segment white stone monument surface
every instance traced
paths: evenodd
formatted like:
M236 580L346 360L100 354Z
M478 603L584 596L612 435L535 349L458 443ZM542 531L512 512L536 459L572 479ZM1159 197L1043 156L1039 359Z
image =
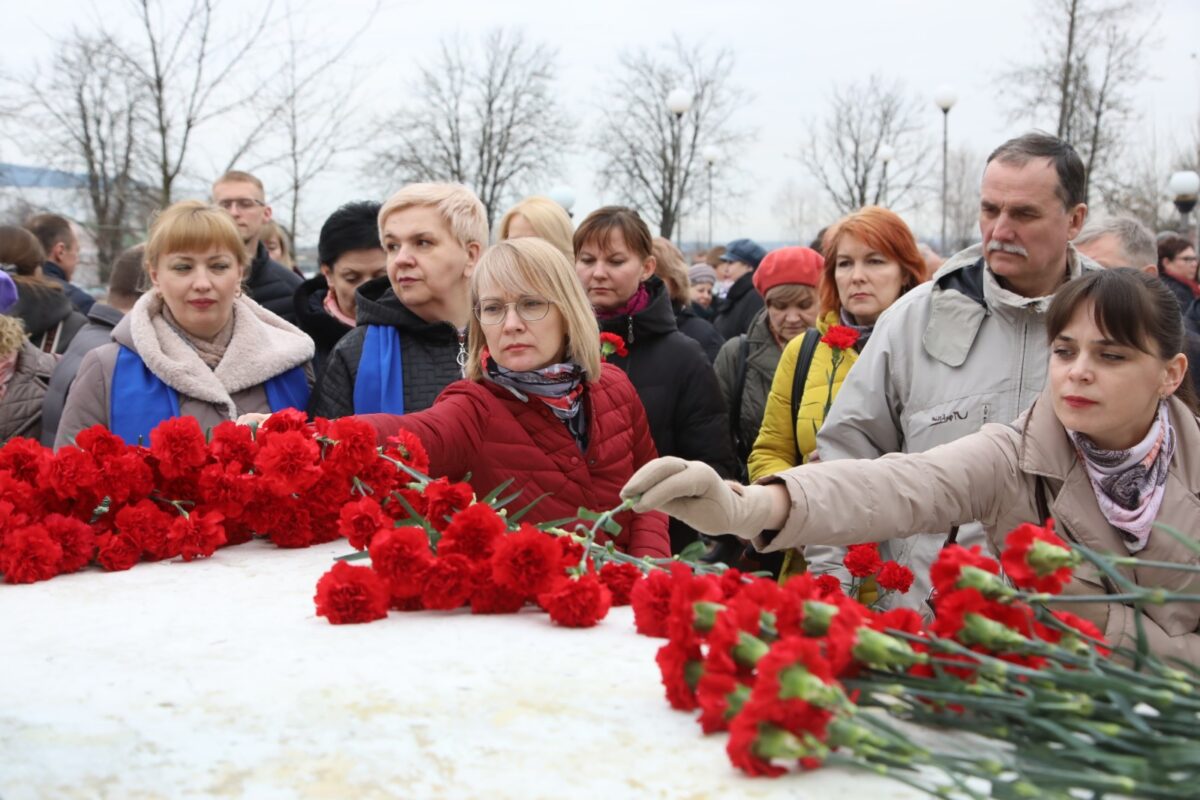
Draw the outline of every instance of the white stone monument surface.
M508 616L473 616L465 612L392 613L385 621L336 627L316 616L312 598L318 578L348 546L343 541L304 550L285 551L256 542L220 551L207 562L142 564L127 572L106 574L94 569L30 586L0 585L0 799L63 798L471 798L915 798L925 796L895 782L863 773L829 768L775 780L744 778L725 757L726 735L704 737L692 717L668 708L653 657L662 641L635 634L630 608L617 608L594 629L574 630L552 626L545 614L530 611Z

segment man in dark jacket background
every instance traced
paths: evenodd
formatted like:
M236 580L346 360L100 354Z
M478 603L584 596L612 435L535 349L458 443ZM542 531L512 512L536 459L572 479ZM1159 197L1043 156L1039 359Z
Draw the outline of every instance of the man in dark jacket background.
M764 306L764 300L753 286L753 273L766 254L766 250L750 239L738 239L729 243L717 269L718 278L722 281L732 281L723 299L718 303L713 325L726 341L747 332L754 317Z
M246 283L247 292L259 304L293 324L297 322L292 297L303 279L288 268L271 259L265 245L261 240L262 227L272 218L272 209L265 201L265 192L262 182L252 174L240 171L229 171L216 180L212 188L212 202L228 212L235 222L251 260Z
M345 204L332 213L321 227L318 244L319 274L303 283L297 289L293 299L299 327L313 339L316 345L315 363L318 371L337 342L356 325L356 293L358 288L368 281L386 276L386 257L379 240L378 215L382 204L376 202L361 201Z
M24 226L39 240L46 255L42 270L45 277L61 285L74 306L79 312L86 314L95 301L93 297L71 281L79 261L80 243L68 219L55 214L39 214L29 219Z
M52 448L64 405L83 358L89 351L111 342L111 332L116 325L131 309L144 292L144 245L138 245L124 251L113 264L105 300L94 304L87 314L87 323L76 333L53 372L43 403L41 444Z

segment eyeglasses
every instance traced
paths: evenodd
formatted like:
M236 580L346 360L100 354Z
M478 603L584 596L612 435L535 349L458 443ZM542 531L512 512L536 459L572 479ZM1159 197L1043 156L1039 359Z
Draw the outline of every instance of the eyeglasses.
M494 300L488 300L478 304L474 310L476 318L484 325L495 325L504 321L507 316L509 308L515 307L518 315L524 322L531 322L538 321L546 317L552 302L539 297L527 296L513 302L505 303Z
M257 206L266 206L264 201L251 198L228 198L216 202L216 205L226 210L230 210L235 206L242 211L247 211Z

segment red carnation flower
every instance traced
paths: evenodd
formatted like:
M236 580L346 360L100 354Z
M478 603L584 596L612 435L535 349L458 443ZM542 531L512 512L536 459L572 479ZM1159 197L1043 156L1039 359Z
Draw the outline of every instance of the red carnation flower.
M635 584L630 594L630 600L633 610L636 630L640 634L651 637L663 638L667 637L667 621L670 610L673 581L672 576L664 571L654 570L643 579Z
M446 527L438 544L438 555L461 554L474 561L485 561L491 558L497 543L507 530L506 522L487 504L477 503L457 512Z
M105 571L121 571L129 569L137 564L140 559L142 550L141 544L128 534L110 533L97 537L98 547L97 559Z
M847 326L839 325L831 325L820 341L832 348L843 350L853 348L857 343L861 335L858 330Z
M182 478L199 469L207 461L207 453L205 437L197 420L189 415L167 419L150 432L150 452L157 459L160 473L167 478Z
M422 603L426 609L437 610L453 610L461 607L469 601L474 588L474 568L470 559L462 555L452 554L436 557L424 572L421 594Z
M1074 614L1062 611L1051 612L1055 618L1072 629L1087 642L1088 647L1095 647L1098 652L1107 657L1112 650L1102 644L1106 641L1102 631L1094 624L1088 620ZM1055 637L1050 640L1056 643L1062 641L1064 634L1060 631L1054 631Z
M827 726L832 717L831 712L814 706L802 700L780 700L776 698L752 696L730 723L730 734L726 749L732 763L748 775L775 777L784 774L787 770L772 763L772 759L796 760L803 768L815 768L820 763L816 752L805 744L808 735L820 743L826 739Z
M826 573L818 576L814 579L820 596L824 597L843 593L841 583L835 575Z
M738 681L732 674L715 672L705 672L699 679L696 689L696 697L701 710L699 722L705 735L727 730L731 719L737 714L750 696L750 687Z
M81 449L91 454L96 459L101 460L119 456L125 452L126 446L122 439L103 426L95 425L78 433L75 438L75 445Z
M661 646L656 655L656 661L659 667L668 702L675 709L685 711L694 710L698 704L696 689L703 672L703 658L699 645L695 643L685 645L673 641Z
M188 517L181 516L174 521L168 534L168 539L173 550L177 551L185 561L212 556L217 548L225 544L226 536L222 524L223 516L215 512L192 512Z
M58 572L64 574L76 572L89 564L96 553L96 538L90 526L78 519L55 513L51 513L44 518L43 525L52 538L58 543L62 550L62 558L60 562Z
M418 436L410 431L401 429L394 435L387 438L384 454L403 463L418 473L429 475L430 463L428 454Z
M143 451L131 448L119 455L105 459L102 464L101 485L98 489L98 494L108 496L113 507L147 498L155 488L153 471L143 456Z
M62 558L62 548L42 525L32 525L10 531L4 538L4 545L0 552L0 568L7 583L18 584L47 580L58 574L58 568Z
M448 518L458 510L467 508L473 501L474 493L468 484L459 482L453 483L442 477L425 485L424 490L427 506L427 518L434 528L440 531L445 531L449 523Z
M0 471L7 471L16 479L29 484L37 484L39 477L42 463L51 458L51 452L35 440L21 437L9 440L0 450Z
M523 524L517 532L503 536L496 545L491 561L494 581L499 585L530 599L548 591L563 577L561 549L555 537Z
M607 360L608 356L615 354L620 357L624 357L628 355L628 350L625 342L623 338L617 334L603 331L600 335L601 354L602 360Z
M914 574L911 569L895 561L889 561L883 564L876 577L877 582L882 589L901 593L905 593L910 589L914 579Z
M477 563L475 567L475 587L471 596L470 605L473 614L506 614L515 613L523 607L526 601L523 595L500 586L494 582L490 563Z
M262 480L262 484L275 495L284 496L305 491L321 478L321 470L317 463L319 456L319 446L302 431L289 430L271 435L255 457L254 465Z
M425 572L433 561L427 534L423 528L409 526L397 528L380 528L369 544L372 567L387 583L393 600L401 600L419 596L422 590Z
M326 468L347 476L356 475L361 470L378 459L375 429L370 425L352 416L338 419L332 423L326 435L337 442L326 456Z
M147 557L153 560L160 560L178 555L178 550L173 551L168 535L173 520L172 516L162 510L150 500L146 499L117 511L114 522L117 531L140 543Z
M307 415L302 411L291 407L272 414L264 421L261 427L261 431L270 434L289 432L306 432L308 428Z
M338 532L348 540L351 546L359 551L369 547L373 538L380 529L392 528L392 520L384 514L378 502L372 497L364 497L359 500L343 506L339 515Z
M850 545L844 560L844 565L851 575L857 578L863 578L871 576L878 572L882 565L877 543L867 543L869 544Z
M237 519L241 517L254 492L255 480L254 476L242 472L242 466L238 461L225 464L219 463L208 464L201 470L198 483L198 489L203 502L214 510L219 511L228 520Z
M604 564L600 571L600 578L609 589L612 597L612 605L617 606L629 605L632 589L643 577L641 570L633 564L609 562Z
M956 638L965 624L966 615L973 613L984 615L988 608L989 602L977 588L952 590L938 599L936 617L930 627L930 632L937 636L945 638Z
M50 458L42 462L39 478L39 484L52 492L58 499L67 500L87 497L92 489L100 483L102 475L95 459L88 453L76 447L62 447Z
M246 469L253 464L258 450L258 446L249 427L227 419L212 429L210 448L211 455L221 464L239 464Z
M539 602L547 611L552 621L560 626L581 628L594 626L607 615L612 600L610 591L593 572L577 578L565 581L557 590L539 597Z
M313 521L307 508L300 500L293 498L281 498L272 504L264 522L258 529L259 533L267 535L275 546L286 549L295 549L308 547L315 543Z
M719 581L725 599L728 600L733 598L738 595L747 584L745 574L736 568L731 568L720 574Z
M945 595L955 590L963 567L973 567L997 575L999 574L999 563L992 559L982 555L980 546L976 545L969 549L956 545L951 545L941 549L930 571L931 582L938 595Z
M370 568L353 566L343 561L338 561L318 582L314 598L317 615L326 617L331 624L347 624L368 622L386 617L389 599L388 589L382 578Z
M920 614L909 608L896 608L883 612L869 622L870 626L875 630L883 632L894 630L916 635L921 633L924 629L924 621Z
M1071 579L1073 566L1078 562L1078 557L1052 530L1052 521L1049 528L1025 523L1010 532L1006 537L1001 558L1006 576L1018 587L1044 593L1059 594Z

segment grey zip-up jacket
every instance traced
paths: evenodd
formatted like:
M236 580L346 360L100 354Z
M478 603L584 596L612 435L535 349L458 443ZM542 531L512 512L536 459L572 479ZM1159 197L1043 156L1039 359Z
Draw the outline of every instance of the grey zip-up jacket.
M1052 297L1026 298L1004 289L983 261L981 244L954 254L930 281L905 294L880 316L870 339L850 371L817 436L819 459L875 458L890 452L919 453L975 432L988 423L1010 423L1035 402L1046 380L1049 349L1046 339L1045 314ZM907 595L886 598L883 606L904 606L923 611L929 589L928 570L947 537L948 529L882 542L881 554L913 568L917 579ZM804 549L809 568L816 573L835 572L842 578L843 548L818 546ZM1067 244L1068 271L1071 279L1101 267ZM956 541L966 546L985 543L980 525L973 523L961 527ZM870 497L855 497L852 488L847 489L848 503L871 503ZM824 513L839 514L833 507Z

